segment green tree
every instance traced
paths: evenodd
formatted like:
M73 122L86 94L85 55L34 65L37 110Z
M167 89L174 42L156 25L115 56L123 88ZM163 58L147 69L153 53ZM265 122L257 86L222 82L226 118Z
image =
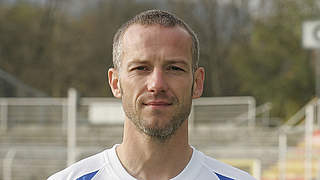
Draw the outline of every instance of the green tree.
M232 52L229 57L232 61L236 75L241 84L240 89L240 94L250 94L257 98L259 103L271 101L273 104L273 115L275 116L288 118L314 96L314 71L312 67L312 62L310 58L310 52L302 48L301 44L301 30L303 20L315 17L319 17L319 10L316 5L316 1L303 1L305 2L286 0L277 0L273 2L273 8L268 15L253 20L251 36L239 38L237 43L232 47Z

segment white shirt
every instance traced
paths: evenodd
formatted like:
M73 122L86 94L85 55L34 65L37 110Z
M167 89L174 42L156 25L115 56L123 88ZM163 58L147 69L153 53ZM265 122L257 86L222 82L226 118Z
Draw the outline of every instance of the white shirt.
M48 180L137 180L128 173L122 165L115 151L117 144L111 148L92 156L82 160L59 172L55 174L48 178ZM193 148L193 153L191 159L183 171L171 180L256 180L247 173L223 163L205 155L199 151Z

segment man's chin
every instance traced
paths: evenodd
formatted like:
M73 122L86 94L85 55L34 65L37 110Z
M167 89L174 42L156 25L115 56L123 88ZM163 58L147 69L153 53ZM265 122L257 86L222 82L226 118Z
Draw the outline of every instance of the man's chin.
M160 125L158 120L157 123L153 124L149 122L151 124L140 124L140 127L138 127L142 132L153 139L157 139L161 141L164 141L171 138L172 136L180 126L180 124L172 124L169 120L167 123L161 122L161 124Z
M142 124L140 124L144 127L142 128L148 129L159 132L164 132L175 128L171 127L174 126L170 121L163 120L159 119L153 119L146 122L142 122Z
M152 128L144 128L143 130L144 134L145 134L150 137L150 138L155 140L157 141L164 142L169 139L170 139L170 137L174 134L174 130L172 129L162 129L156 128L158 129Z

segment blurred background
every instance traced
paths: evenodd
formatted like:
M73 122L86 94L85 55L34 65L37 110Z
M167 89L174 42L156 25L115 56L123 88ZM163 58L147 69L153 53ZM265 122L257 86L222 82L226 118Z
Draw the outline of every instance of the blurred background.
M270 180L303 180L320 179L320 132L320 115L318 98L320 93L320 0L314 0L134 0L0 0L0 180L45 179L53 173L62 169L72 162L96 153L117 143L121 143L123 117L120 101L113 98L107 83L107 69L112 66L112 38L119 26L138 13L144 10L157 8L175 13L189 24L200 37L200 65L206 68L205 88L203 98L194 101L190 121L190 143L197 148L209 155L245 170L254 175L257 179Z

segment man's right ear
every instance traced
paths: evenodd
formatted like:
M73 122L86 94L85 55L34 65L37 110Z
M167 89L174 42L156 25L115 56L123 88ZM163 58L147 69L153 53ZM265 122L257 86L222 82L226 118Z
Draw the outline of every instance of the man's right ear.
M117 98L121 98L122 94L121 93L120 80L118 71L114 68L110 68L108 71L108 81L114 96Z

